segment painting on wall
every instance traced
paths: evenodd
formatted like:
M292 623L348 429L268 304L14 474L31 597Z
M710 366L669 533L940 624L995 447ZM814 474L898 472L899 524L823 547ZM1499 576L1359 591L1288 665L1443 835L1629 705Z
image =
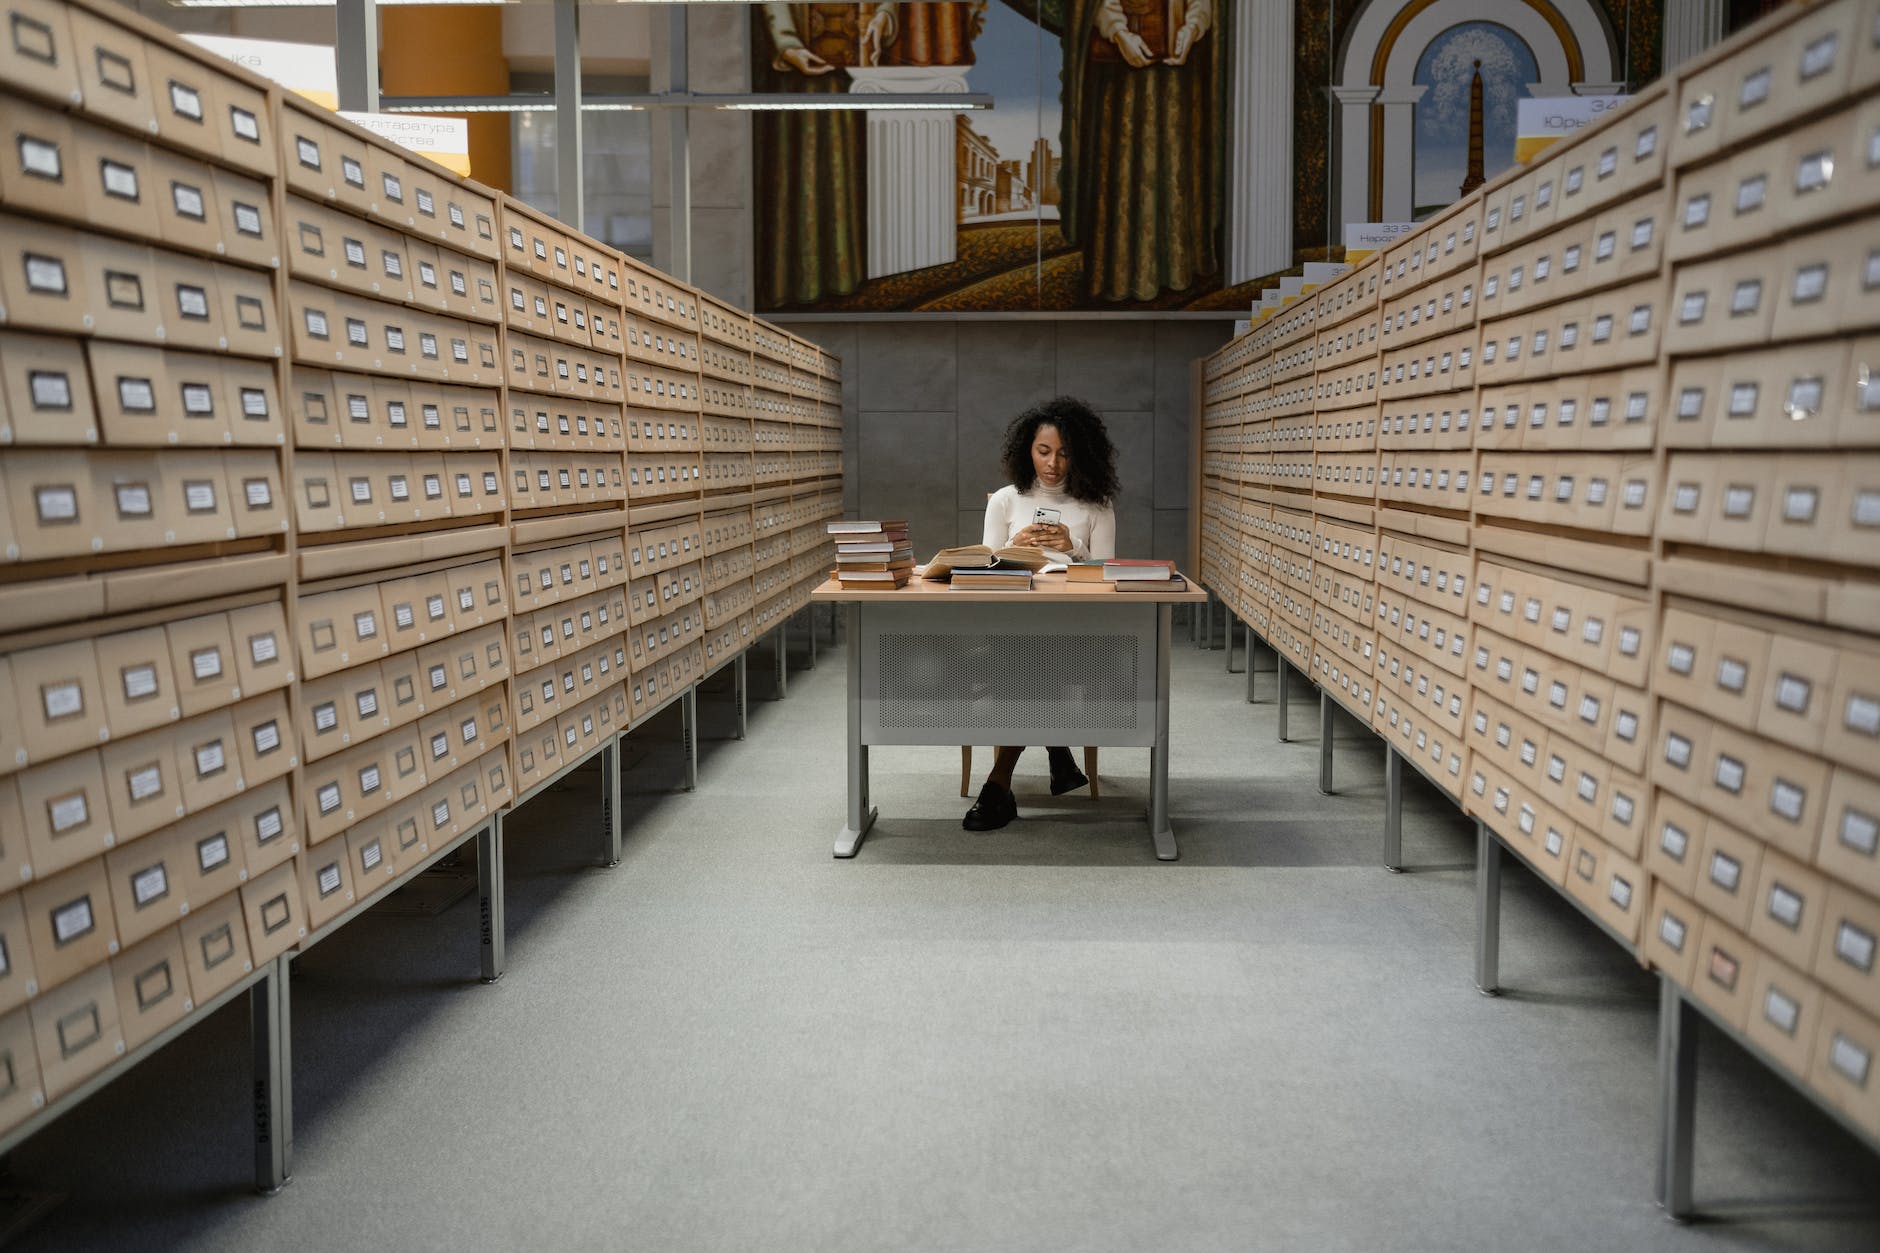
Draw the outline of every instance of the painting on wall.
M1340 259L1343 223L1412 221L1427 217L1459 199L1470 180L1471 94L1479 76L1481 176L1491 180L1512 164L1518 100L1528 97L1625 94L1656 79L1661 58L1663 0L1296 0L1294 76L1295 191L1293 232L1295 261Z
M1230 0L912 0L903 3L761 4L752 13L752 88L764 93L983 93L994 98L992 110L787 110L760 112L754 120L757 307L767 313L1231 309L1245 307L1248 293L1223 290Z

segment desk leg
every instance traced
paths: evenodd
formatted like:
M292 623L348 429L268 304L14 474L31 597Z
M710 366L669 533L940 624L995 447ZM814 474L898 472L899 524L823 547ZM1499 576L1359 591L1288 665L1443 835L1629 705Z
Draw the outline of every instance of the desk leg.
M1172 645L1172 605L1165 603L1158 606L1157 643L1157 692L1155 740L1151 755L1151 796L1149 814L1150 831L1158 860L1169 861L1178 859L1179 853L1168 815L1169 718L1170 700L1169 688L1170 656Z
M787 697L787 678L788 617L780 622L776 632L775 677L777 699L781 700Z
M861 634L859 621L860 605L851 603L847 609L849 645L847 664L847 823L836 835L833 855L838 858L854 858L876 817L876 811L869 806L868 785L868 747L861 742Z
M808 639L808 660L805 669L810 671L815 668L817 657L817 640L814 619L814 613L813 606L805 609L806 634Z
M837 625L838 609L836 604L832 603L828 605L829 611L828 644L832 648L837 644Z
M1393 874L1402 872L1402 847L1401 828L1403 796L1403 760L1395 748L1386 741L1386 805L1383 846L1383 860L1385 868Z
M682 734L685 753L685 768L684 791L696 791L698 777L698 759L697 755L698 735L697 688L695 684L685 690L681 700Z
M1693 1216L1693 1166L1697 1030L1696 1014L1671 978L1661 973L1660 1072L1660 1158L1657 1176L1657 1200L1669 1219L1685 1223Z
M1333 774L1334 726L1335 720L1334 703L1327 690L1321 689L1320 698L1320 741L1318 790L1324 795L1333 795Z
M1485 996L1499 996L1498 971L1502 857L1500 842L1484 823L1477 821L1476 911L1477 933L1476 960L1476 987Z
M1290 668L1283 653L1276 653L1277 667L1278 740L1282 743L1288 742L1288 726L1289 678Z
M748 724L747 710L748 682L748 649L735 656L733 668L734 694L737 718L737 737L740 741L746 737Z

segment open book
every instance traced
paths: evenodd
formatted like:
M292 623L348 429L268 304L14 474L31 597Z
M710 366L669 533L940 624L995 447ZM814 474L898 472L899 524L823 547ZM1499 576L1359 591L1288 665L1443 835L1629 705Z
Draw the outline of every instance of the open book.
M995 550L984 545L969 545L940 550L927 564L922 573L923 578L929 580L949 580L953 569L1009 569L1036 572L1053 562L1067 561L1067 555L1033 546L1007 546Z

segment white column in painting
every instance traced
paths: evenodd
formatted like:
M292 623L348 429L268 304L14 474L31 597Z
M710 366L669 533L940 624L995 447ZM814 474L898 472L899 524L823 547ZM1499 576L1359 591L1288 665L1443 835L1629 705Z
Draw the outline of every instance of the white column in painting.
M1382 160L1383 188L1380 222L1409 222L1414 220L1415 180L1415 106L1428 89L1425 84L1383 88L1376 99L1383 109L1382 136Z
M883 110L867 112L867 275L869 279L954 261L957 255L956 113L941 110ZM966 94L968 66L946 67L850 67L851 95L895 93Z
M1230 215L1227 285L1232 286L1291 266L1293 236L1294 6L1292 0L1244 0L1233 7L1234 75L1231 176L1229 181Z
M1332 226L1331 245L1342 243L1344 224L1370 222L1369 197L1371 106L1380 91L1375 85L1330 88L1336 102L1338 116L1337 191L1337 217Z
M1723 39L1725 32L1729 5L1727 0L1665 0L1662 33L1663 69L1669 71Z

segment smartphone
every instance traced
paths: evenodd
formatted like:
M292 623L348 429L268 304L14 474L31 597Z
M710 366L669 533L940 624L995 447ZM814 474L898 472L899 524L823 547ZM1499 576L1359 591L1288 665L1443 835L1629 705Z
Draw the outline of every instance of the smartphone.
M1059 523L1061 515L1059 509L1046 507L1037 507L1034 513L1034 523L1041 523L1055 525Z

